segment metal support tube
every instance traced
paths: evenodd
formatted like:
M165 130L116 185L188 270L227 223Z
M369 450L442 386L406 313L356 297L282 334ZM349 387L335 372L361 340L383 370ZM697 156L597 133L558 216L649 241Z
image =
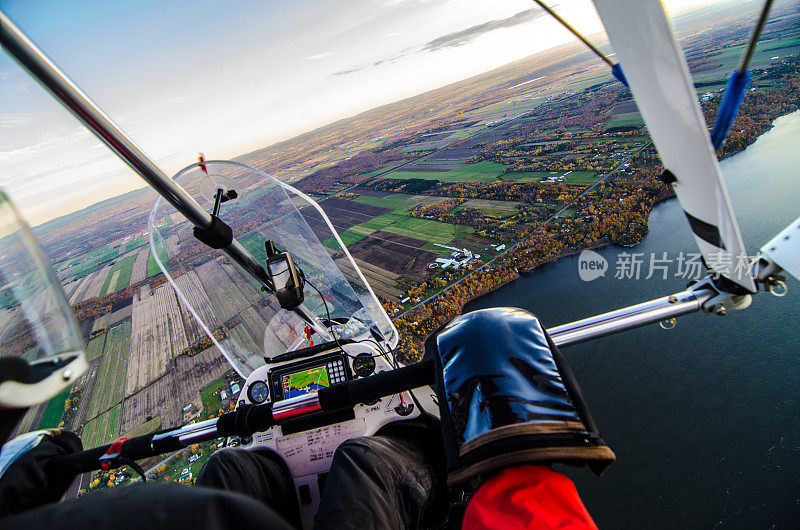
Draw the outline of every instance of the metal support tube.
M85 94L0 10L0 44L13 59L88 129L148 183L160 195L195 226L205 229L211 225L212 217L185 189L169 177ZM270 290L271 284L264 268L235 238L230 245L222 250L235 262ZM326 339L331 338L329 333L312 312L301 306L294 311L302 320L313 327Z
M559 346L565 346L579 343L676 317L699 311L705 301L713 296L713 292L704 290L699 292L685 291L639 304L556 327L547 330L555 344Z
M0 10L0 44L32 77L116 154L171 204L182 213L196 226L207 227L211 224L211 217L184 189L172 181L153 161L149 159L121 129L62 72L4 13Z
M293 418L304 414L321 410L318 393L309 393L284 400L273 403L272 414L275 421L279 422Z
M171 439L176 439L183 442L184 438L189 439L193 439L203 435L211 435L216 434L217 426L217 418L191 424L175 429L153 435L151 442L151 450L154 444L162 440Z

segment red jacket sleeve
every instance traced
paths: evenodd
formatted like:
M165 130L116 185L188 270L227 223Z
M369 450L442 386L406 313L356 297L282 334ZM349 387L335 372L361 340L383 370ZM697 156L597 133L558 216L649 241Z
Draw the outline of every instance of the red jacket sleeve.
M536 529L566 529L573 530L598 529L582 502L572 481L563 475L545 466L524 465L505 469L482 484L468 503L462 525L462 530L502 529L507 530Z

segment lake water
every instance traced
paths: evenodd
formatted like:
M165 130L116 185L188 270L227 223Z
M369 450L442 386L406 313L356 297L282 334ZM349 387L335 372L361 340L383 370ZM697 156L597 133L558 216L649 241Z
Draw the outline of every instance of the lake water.
M599 428L619 459L601 479L587 471L566 469L600 528L799 528L800 520L800 282L791 279L789 295L780 299L760 291L749 309L719 316L698 314L681 317L676 328L667 332L654 325L563 349L578 378ZM545 266L511 284L468 305L465 311L497 306L518 306L537 314L548 328L682 290L688 281L676 276L678 254L696 252L685 217L674 198L656 207L650 216L648 236L634 249L611 247L598 251L610 263L610 273L589 283L579 279L576 255ZM723 171L748 250L751 254L800 214L800 111L775 120L774 127L745 151L722 162ZM661 258L665 250L669 260L667 281L659 273L649 280L615 280L616 263L621 252L644 253L643 277L647 275L651 252Z

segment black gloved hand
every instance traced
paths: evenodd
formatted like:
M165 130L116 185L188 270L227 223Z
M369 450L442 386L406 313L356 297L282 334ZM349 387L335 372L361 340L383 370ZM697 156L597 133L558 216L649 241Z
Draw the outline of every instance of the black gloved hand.
M0 453L0 517L23 512L48 503L57 502L64 494L74 478L75 474L54 468L48 464L54 456L66 455L82 450L81 440L76 434L55 429L28 433L13 439L6 443Z
M548 463L559 462L575 465L588 465L599 476L616 458L601 439L570 368L535 316L523 310L510 308L493 308L465 314L451 322L438 336L437 376L442 378L437 386L448 462L448 485L454 485L509 466L527 463Z

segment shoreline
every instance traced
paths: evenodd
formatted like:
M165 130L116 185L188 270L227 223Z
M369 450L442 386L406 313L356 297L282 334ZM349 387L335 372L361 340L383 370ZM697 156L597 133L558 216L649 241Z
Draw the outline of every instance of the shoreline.
M615 245L625 248L634 248L640 245L642 241L641 240L635 244L629 246L613 242L581 248L540 263L531 268L523 269L517 269L516 276L505 281L493 288L485 292L477 294L464 301L458 310L458 316L464 314L464 307L476 300L489 295L518 280L524 275L531 274L539 268L543 266L555 263L563 259L580 253L586 250L593 250L605 248ZM421 341L423 348L423 358L427 351L427 344L430 339L435 336L453 320L451 320L443 324L428 335ZM673 194L669 196L658 200L653 204L653 208L669 200L677 199L677 195ZM648 226L649 224L652 208L648 214Z
M539 268L544 265L555 263L564 258L576 255L585 250L593 250L609 247L613 245L621 246L627 248L634 248L640 245L643 240L639 240L636 244L628 246L612 242L606 244L578 249L538 264L532 268L517 270L516 276L487 291L471 297L462 303L458 310L458 316L464 314L464 309L467 305L480 298L489 295L510 284L518 280L524 275L532 273ZM780 116L775 117L766 128L745 147L727 155L719 159L720 162L741 153L754 144L761 137L774 128L774 122L779 119L800 111L794 110ZM420 342L423 349L423 359L428 353L428 342L434 337L440 333L452 320L450 320L437 328L429 334ZM673 192L672 194L656 201L648 214L647 222L649 227L650 218L653 208L669 200L678 198Z

